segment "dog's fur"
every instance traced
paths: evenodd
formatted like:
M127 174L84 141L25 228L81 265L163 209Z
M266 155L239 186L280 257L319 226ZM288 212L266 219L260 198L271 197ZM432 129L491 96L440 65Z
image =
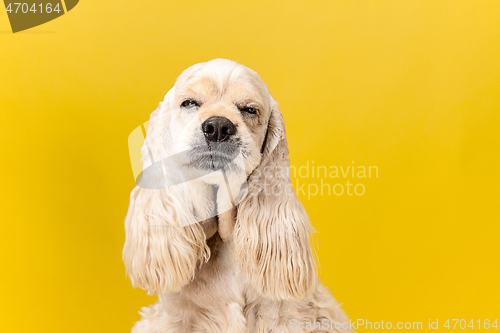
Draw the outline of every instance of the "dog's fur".
M144 169L166 169L167 176L152 173L132 191L129 208L125 223L126 239L123 251L124 263L133 285L158 295L158 303L141 310L142 319L132 328L135 333L164 332L248 333L259 332L329 332L350 330L316 325L314 329L306 329L306 323L347 322L345 314L326 288L319 283L309 242L311 227L305 211L291 187L287 144L283 119L276 102L257 73L233 61L217 59L188 68L183 72L156 111L152 113L143 149ZM201 147L206 147L201 124L212 116L225 117L237 126L237 132L229 143L238 150L236 158L227 158L227 149L220 148L225 167L213 168L217 153L214 148L206 154ZM181 106L185 100L193 100L197 105ZM292 329L292 319L304 329ZM162 183L159 190L147 183Z

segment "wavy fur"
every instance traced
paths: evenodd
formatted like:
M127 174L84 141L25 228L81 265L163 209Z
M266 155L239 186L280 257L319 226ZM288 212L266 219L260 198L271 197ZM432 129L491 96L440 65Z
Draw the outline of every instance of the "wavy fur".
M123 253L123 258L127 272L134 286L147 290L151 293L164 293L178 291L194 277L195 269L204 261L208 260L209 250L206 244L205 234L201 225L189 220L193 218L187 210L190 204L182 201L183 197L172 193L173 186L162 190L158 189L142 188L138 186L131 192L129 209L125 221L126 238ZM150 122L143 150L143 161L146 168L152 164L151 160L155 155L157 160L164 156L163 145L161 119L166 117L166 111L160 107L151 115ZM167 97L163 105L169 105Z
M311 227L306 213L301 203L297 198L291 185L289 168L288 149L283 118L274 101L269 122L265 147L261 163L249 178L249 194L238 206L237 222L234 237L235 246L240 265L240 269L246 273L257 288L265 295L273 298L284 299L305 297L314 287L316 279L315 264L309 244L309 238Z

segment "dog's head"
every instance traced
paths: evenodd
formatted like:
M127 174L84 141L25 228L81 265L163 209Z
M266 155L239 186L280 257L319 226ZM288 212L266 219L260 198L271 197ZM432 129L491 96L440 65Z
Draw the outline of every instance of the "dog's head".
M264 141L273 100L265 84L255 72L234 62L222 59L217 59L190 67L181 74L165 102L168 106L171 117L169 125L169 139L172 144L173 152L190 151L188 164L195 168L204 169L223 169L232 170L234 161L237 156L242 156L244 171L247 175L259 164L261 158L260 149Z
M206 176L217 170L222 170L229 175L242 172L247 177L259 164L262 158L261 149L266 136L271 113L276 104L264 83L257 73L235 62L223 59L216 59L211 61L195 65L185 70L178 78L175 85L166 95L164 100L152 116L152 127L149 131L143 154L148 155L152 152L154 161L167 158L167 164L175 167L165 170L174 183L176 177L186 179L203 176L204 181L217 183L219 178ZM144 156L145 168L153 164L150 156ZM157 145L161 142L162 146Z
M316 276L309 243L310 225L305 212L291 187L288 154L283 118L267 87L257 73L235 62L223 59L216 59L187 68L180 76L159 107L152 115L143 149L143 157L146 180L133 191L126 221L127 238L124 249L124 260L133 284L150 291L163 292L178 290L193 277L196 267L209 257L205 236L199 222L214 212L210 204L216 202L215 215L220 217L228 201L237 206L235 230L232 238L241 269L260 292L269 297L281 299L304 296L314 287ZM213 196L200 183L217 186L219 192ZM153 173L146 174L146 170L161 170ZM225 183L227 191L220 190Z

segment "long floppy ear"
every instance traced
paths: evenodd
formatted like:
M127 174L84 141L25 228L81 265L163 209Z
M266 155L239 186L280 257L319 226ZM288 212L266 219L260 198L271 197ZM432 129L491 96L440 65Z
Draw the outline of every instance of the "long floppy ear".
M300 298L309 293L315 286L317 278L314 260L309 243L309 237L312 229L306 213L291 185L287 142L285 134L284 121L276 102L272 100L273 104L261 162L248 179L249 193L238 206L237 219L234 236L234 242L241 270L248 276L252 283L263 295L276 299Z
M193 278L197 266L207 259L209 254L203 229L193 218L181 193L172 193L173 187L168 187L164 178L162 156L163 158L164 140L162 134L166 130L165 125L168 121L169 116L164 109L168 107L166 97L164 102L151 116L147 134L142 151L143 155L144 170L142 178L137 187L133 189L130 198L130 203L125 221L126 238L123 250L123 260L128 274L134 287L139 287L153 293L164 293L177 291Z

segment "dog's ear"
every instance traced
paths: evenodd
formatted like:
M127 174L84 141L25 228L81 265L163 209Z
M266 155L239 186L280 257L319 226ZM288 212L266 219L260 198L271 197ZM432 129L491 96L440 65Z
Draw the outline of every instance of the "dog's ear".
M265 296L276 299L300 298L312 291L315 286L317 278L315 264L309 242L312 229L306 213L291 185L287 142L285 134L284 121L276 102L272 99L272 108L262 154L262 159L260 164L248 178L248 194L238 206L237 221L235 228L234 241L240 268L250 279L253 285Z
M136 188L131 193L128 211L125 222L126 239L123 250L123 260L128 274L134 287L139 287L153 293L175 292L192 279L197 266L207 259L209 254L203 229L186 208L185 198L188 194L171 192L175 188L166 186L163 170L163 159L164 139L162 135L168 122L167 97L161 106L152 113L146 137L142 151L143 157L144 169L141 180Z

